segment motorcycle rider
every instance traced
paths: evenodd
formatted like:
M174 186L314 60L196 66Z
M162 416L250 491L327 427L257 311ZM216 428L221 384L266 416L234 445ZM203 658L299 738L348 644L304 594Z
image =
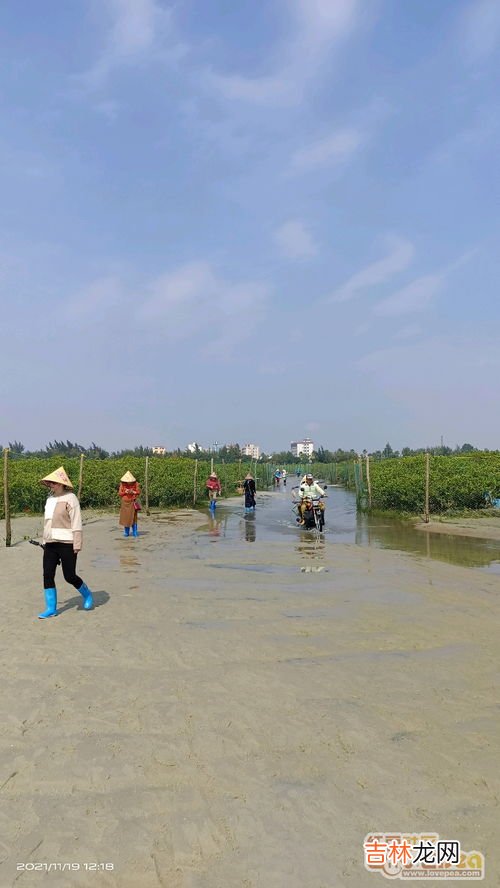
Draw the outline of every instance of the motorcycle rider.
M311 472L307 472L302 481L299 490L299 502L298 504L299 522L302 526L304 523L303 512L305 507L306 501L325 495L324 491L314 480L314 478ZM324 505L321 501L320 508L324 511Z

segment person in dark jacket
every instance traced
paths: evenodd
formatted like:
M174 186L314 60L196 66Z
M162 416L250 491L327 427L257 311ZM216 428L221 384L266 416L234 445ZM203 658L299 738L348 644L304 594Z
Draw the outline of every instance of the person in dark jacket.
M248 510L255 509L256 502L255 499L256 488L255 481L252 475L249 472L245 477L244 481L243 486L245 497L245 509Z

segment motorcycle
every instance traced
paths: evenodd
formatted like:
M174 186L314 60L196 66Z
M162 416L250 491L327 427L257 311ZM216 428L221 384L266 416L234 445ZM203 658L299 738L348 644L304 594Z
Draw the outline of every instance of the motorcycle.
M319 533L323 531L325 522L324 515L324 511L323 496L316 497L307 497L303 500L302 519L302 524L300 514L298 507L298 503L295 504L294 509L297 514L296 520L304 530L317 529Z

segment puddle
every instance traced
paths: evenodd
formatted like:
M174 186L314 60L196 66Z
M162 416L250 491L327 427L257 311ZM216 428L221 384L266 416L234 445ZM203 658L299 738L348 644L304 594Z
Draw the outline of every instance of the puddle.
M286 566L263 565L255 564L211 564L207 567L222 569L238 570L272 574L281 573L296 573L297 569L298 568Z
M276 491L270 496L258 497L256 512L246 515L243 510L243 501L236 501L217 506L216 516L207 516L207 522L199 528L196 536L201 545L208 544L224 545L228 542L241 545L242 549L259 541L267 542L288 540L302 562L322 562L326 544L342 543L397 550L419 557L442 561L457 565L479 568L489 573L500 574L500 545L497 541L429 532L417 531L412 525L397 519L364 515L357 512L354 494L342 488L328 487L325 532L320 535L315 531L305 531L297 527L290 492ZM216 566L242 570L254 570L258 572L273 573L296 569L256 565L221 565ZM314 572L309 567L303 567L303 572Z

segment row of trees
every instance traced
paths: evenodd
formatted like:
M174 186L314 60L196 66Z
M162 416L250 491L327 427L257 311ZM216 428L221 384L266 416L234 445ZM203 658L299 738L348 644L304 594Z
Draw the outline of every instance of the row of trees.
M22 443L17 441L9 442L8 447L13 458L59 456L63 458L77 457L82 454L91 459L123 458L128 456L141 457L154 455L151 447L142 446L110 452L93 442L87 447L76 442L55 440L39 451L27 451ZM427 452L435 456L443 456L462 455L473 452L477 452L477 448L468 443L453 448L443 445L434 447L412 449L406 446L400 451L394 450L388 442L382 450L377 450L369 454L373 459L378 460L420 455ZM335 452L320 446L312 455L311 461L319 463L338 463L355 460L360 456L354 449L346 450L339 448ZM226 463L243 462L252 462L251 457L242 456L239 444L230 444L219 448L216 457L217 461ZM294 456L291 451L282 451L269 454L262 453L261 461L271 461L277 465L303 464L308 458L303 456ZM187 450L176 449L166 455L182 458L202 457L207 458L208 454L200 449L195 454ZM362 455L366 455L368 451L363 451Z
M375 459L383 459L404 457L421 455L427 452L431 455L436 456L457 456L480 451L476 447L469 443L458 445L454 448L444 445L412 449L408 447L403 447L401 451L395 450L391 447L390 443L387 443L382 451L378 450L368 454ZM486 448L482 452L489 452ZM366 450L362 452L366 456Z

